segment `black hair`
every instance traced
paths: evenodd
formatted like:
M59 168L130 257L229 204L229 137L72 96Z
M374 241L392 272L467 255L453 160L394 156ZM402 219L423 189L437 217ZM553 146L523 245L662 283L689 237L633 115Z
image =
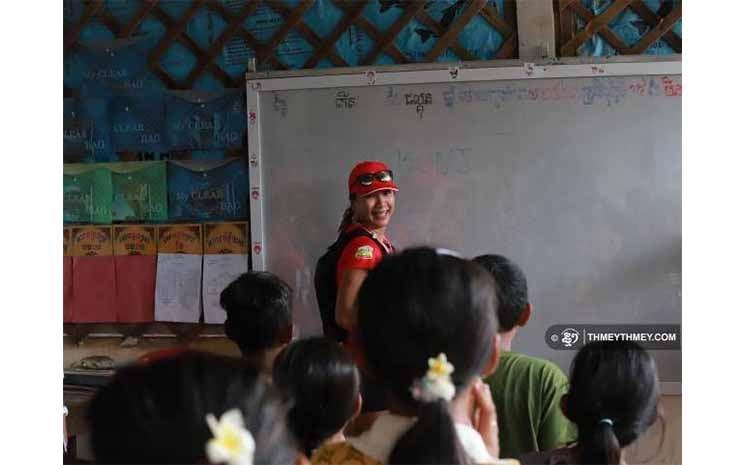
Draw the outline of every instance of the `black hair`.
M224 329L227 337L236 343L244 355L272 348L280 344L281 333L292 327L292 289L282 280L272 273L259 271L250 271L241 275L227 286L220 294L220 304L227 314Z
M338 233L341 234L354 222L354 210L353 203L356 196L350 193L349 196L349 201L350 203L344 211L338 229Z
M504 256L488 254L479 256L473 259L477 263L485 268L492 276L496 283L499 303L498 316L500 331L505 332L515 327L523 311L528 303L528 289L525 274L519 266Z
M357 401L360 391L360 376L354 363L338 343L323 337L316 337L296 341L290 344L279 354L274 363L273 378L274 383L289 404L287 414L288 426L299 442L308 457L324 441L343 428L356 412Z
M136 364L120 369L109 383L100 390L91 402L88 413L91 430L91 441L96 463L161 464L188 464L207 463L205 446L212 435L205 418L212 413L217 419L228 410L239 409L242 413L245 425L253 436L256 444L254 464L292 464L298 454L284 421L284 408L279 396L273 388L260 378L257 372L242 360L202 352L188 351L175 356L159 359L147 364Z
M392 465L466 465L471 463L462 447L450 415L448 403L444 400L440 399L424 408L420 408L417 423L397 440L389 456L388 463Z
M658 418L659 388L655 362L647 351L634 342L622 341L590 342L580 350L573 361L565 407L567 418L577 425L580 459L582 464L619 464L621 457L621 450L642 435Z
M399 254L386 257L365 279L358 294L360 339L372 374L385 385L392 399L400 405L417 413L418 421L399 441L391 456L391 462L422 463L460 463L464 455L445 401L423 402L413 398L410 389L415 380L422 378L428 370L428 359L444 353L455 368L451 376L457 394L484 370L494 350L493 342L497 328L495 310L497 304L493 279L479 265L450 255L438 254L434 249L422 247L405 250ZM423 444L440 444L435 457L422 457L426 452Z

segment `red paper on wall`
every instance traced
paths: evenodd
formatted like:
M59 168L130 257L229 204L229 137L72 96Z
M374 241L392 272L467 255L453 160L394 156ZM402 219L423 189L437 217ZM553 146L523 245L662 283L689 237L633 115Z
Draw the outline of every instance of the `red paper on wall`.
M72 304L72 300L73 296L72 292L73 288L72 258L70 255L71 232L70 228L64 228L63 231L63 310L63 322L68 323L73 321Z
M79 323L100 323L116 321L116 294L115 269L111 233L111 227L105 226L83 226L72 228L72 274L73 290L72 321Z
M114 237L114 257L116 273L116 313L118 322L129 323L150 322L154 321L154 306L155 278L157 266L156 239L156 227L147 225L123 225L113 227Z

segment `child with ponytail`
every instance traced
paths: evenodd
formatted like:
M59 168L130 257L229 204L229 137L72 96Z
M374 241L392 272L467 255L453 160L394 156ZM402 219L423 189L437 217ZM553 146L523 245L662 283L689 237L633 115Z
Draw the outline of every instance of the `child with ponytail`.
M577 426L578 440L575 444L547 452L529 454L522 457L523 463L540 465L551 464L610 465L623 464L623 449L635 441L661 416L658 409L659 401L659 385L654 360L644 349L634 342L619 341L609 342L604 341L586 344L577 354L572 365L569 390L562 400L562 409L567 418Z
M481 267L463 259L428 248L414 248L386 258L369 273L359 292L359 326L361 343L371 374L385 388L387 411L379 416L368 431L348 441L353 447L381 463L421 464L506 463L499 460L496 414L488 388L479 378L495 371L499 356L495 307L497 303L493 280Z

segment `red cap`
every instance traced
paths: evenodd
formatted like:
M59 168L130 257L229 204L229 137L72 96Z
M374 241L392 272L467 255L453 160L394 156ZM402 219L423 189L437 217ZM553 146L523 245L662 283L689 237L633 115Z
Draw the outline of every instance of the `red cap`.
M393 179L385 182L374 179L372 184L368 186L364 186L357 182L358 177L365 174L374 174L383 171L391 171L389 167L384 163L379 161L364 161L357 164L350 173L348 183L349 193L357 195L365 196L381 190L390 190L397 191L399 190Z

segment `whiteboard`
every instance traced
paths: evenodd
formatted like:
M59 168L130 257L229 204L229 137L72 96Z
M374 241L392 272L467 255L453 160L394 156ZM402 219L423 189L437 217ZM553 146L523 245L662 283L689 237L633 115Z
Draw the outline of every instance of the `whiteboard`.
M347 204L347 173L360 160L383 160L390 165L400 189L388 236L399 249L424 243L456 250L469 257L485 253L503 254L522 266L527 276L534 316L514 341L513 350L550 359L567 371L575 352L550 350L544 339L546 329L555 324L681 323L681 80L678 62L676 74L669 74L670 67L654 64L640 73L628 64L559 69L558 65L529 70L525 65L499 73L473 74L467 83L452 77L452 67L434 78L430 70L386 78L385 73L340 77L249 81L249 148L252 171L252 236L254 243L254 267L275 272L295 289L295 320L303 336L322 332L312 283L315 261L335 239L340 217ZM681 381L680 351L655 351L661 381Z

